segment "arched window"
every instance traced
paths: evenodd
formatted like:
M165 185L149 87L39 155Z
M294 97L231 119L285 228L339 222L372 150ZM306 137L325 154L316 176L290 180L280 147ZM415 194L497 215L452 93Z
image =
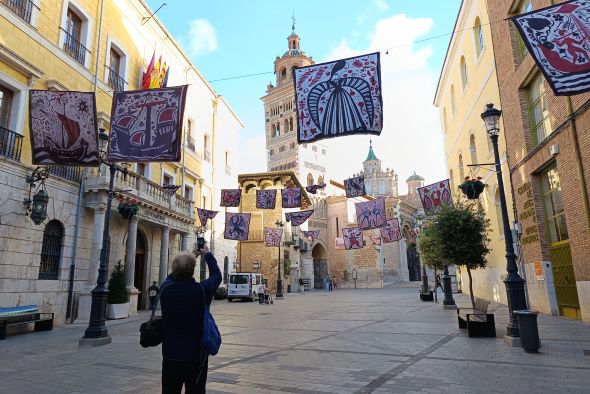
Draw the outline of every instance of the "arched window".
M477 153L476 149L475 138L474 134L471 134L469 148L471 156L471 164L477 164Z
M223 283L226 284L228 283L229 271L229 260L227 256L224 257L223 270L224 276Z
M276 127L273 123L271 126L271 137L273 138L277 136L277 132Z
M321 185L324 181L324 177L320 175L318 178L318 184Z
M460 60L460 69L461 75L462 87L464 90L468 82L467 68L466 65L465 58L462 56Z
M289 125L289 123L287 119L285 119L284 122L284 132L286 132L290 130Z
M294 130L293 125L293 118L289 118L289 130Z
M479 17L478 16L475 20L473 34L474 32L474 37L476 52L477 57L479 57L485 45L484 40L483 31Z
M269 154L271 156L273 156L275 154L275 150L274 149L270 149Z
M455 99L455 95L454 86L452 85L451 84L450 93L452 115L454 115L456 110Z
M310 173L308 173L307 178L307 185L310 186L314 184L314 182L313 175Z
M499 231L498 232L499 236L504 235L504 231L502 214L500 198L500 193L499 188L496 188L495 197L494 195L495 202L496 212L498 227Z
M280 135L280 122L276 123L276 134L279 135Z
M461 153L459 156L459 170L460 180L458 180L462 183L463 182L465 178L464 169L463 159Z
M60 221L54 219L48 222L45 227L43 235L43 239L41 255L41 259L38 279L51 280L57 280L58 278L64 234L64 227Z
M287 72L286 68L282 68L281 73L281 80L285 80L287 76Z

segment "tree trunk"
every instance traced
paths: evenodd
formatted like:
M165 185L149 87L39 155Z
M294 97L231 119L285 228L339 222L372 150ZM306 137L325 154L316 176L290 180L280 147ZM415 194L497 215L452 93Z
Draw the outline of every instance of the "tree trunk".
M475 309L475 301L473 292L472 281L472 277L470 268L467 265L466 268L469 278L469 290L472 304L472 308Z

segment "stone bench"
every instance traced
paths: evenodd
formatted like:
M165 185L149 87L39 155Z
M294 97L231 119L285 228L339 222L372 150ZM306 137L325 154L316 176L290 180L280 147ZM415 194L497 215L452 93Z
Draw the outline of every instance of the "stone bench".
M467 329L469 337L496 337L495 322L494 315L486 312L490 303L490 302L482 299L476 298L475 304L475 308L457 308L458 323L460 329Z
M7 333L7 328L10 326L14 326L34 323L34 332L52 330L54 315L53 313L45 313L39 312L38 306L34 305L28 305L26 306L22 306L7 308L0 308L0 340L5 340Z

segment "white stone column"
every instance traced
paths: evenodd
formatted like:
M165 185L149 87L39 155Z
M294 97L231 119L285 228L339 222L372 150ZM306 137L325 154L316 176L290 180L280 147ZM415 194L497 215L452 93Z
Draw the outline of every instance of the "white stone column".
M129 315L133 315L137 314L138 297L139 293L138 289L134 287L135 269L136 246L137 236L137 231L139 218L137 216L133 216L129 222L128 227L128 232L125 264L126 282L127 289L129 293Z
M181 251L191 251L193 245L191 244L192 238L191 234L189 233L184 233L182 234L181 235Z
M409 281L409 274L407 256L407 247L405 239L402 238L399 242L400 262L400 279L403 281Z
M160 253L160 263L159 282L162 283L166 278L168 274L168 257L169 239L170 227L163 227L162 230L161 246Z

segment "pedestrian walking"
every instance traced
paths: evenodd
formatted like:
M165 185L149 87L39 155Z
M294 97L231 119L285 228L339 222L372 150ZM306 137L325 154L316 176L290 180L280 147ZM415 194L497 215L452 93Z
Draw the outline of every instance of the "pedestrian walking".
M326 275L323 280L324 288L325 291L329 291L329 284L330 280L329 275Z
M332 279L328 274L327 278L328 284L328 291L333 291L333 284Z
M263 282L259 287L259 294L258 292L259 303L260 305L264 304L264 300L266 291L266 284Z
M162 292L160 299L162 314L162 353L163 357L162 368L162 394L180 394L184 385L186 394L205 393L208 365L208 354L204 351L202 343L203 321L205 306L210 305L216 290L222 281L222 276L216 260L205 245L202 249L195 251L196 256L187 252L177 255L172 262L172 272L162 284ZM196 257L203 255L210 274L209 278L199 283L193 277L196 264Z
M441 291L444 291L441 281L441 277L440 274L437 274L435 277L435 290L437 290L439 286L441 289Z
M148 292L150 304L150 309L154 311L157 307L157 296L160 292L160 290L158 286L156 281L153 281L152 285L148 288Z
M337 284L335 275L333 275L332 278L332 284L334 291L337 287Z

